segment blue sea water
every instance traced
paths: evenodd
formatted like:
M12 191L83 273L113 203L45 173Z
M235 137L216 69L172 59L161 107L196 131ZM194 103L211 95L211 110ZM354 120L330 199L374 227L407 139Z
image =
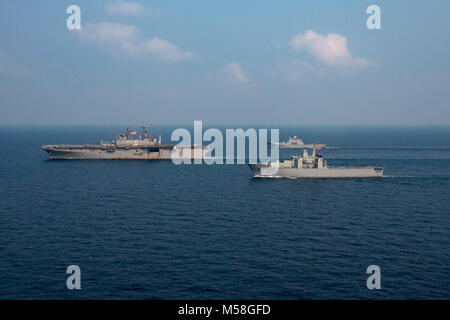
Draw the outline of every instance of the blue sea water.
M450 128L381 127L365 128L361 127L281 128L280 139L297 134L306 142L326 143L331 147L322 152L330 165L377 165L385 167L385 177L378 179L256 179L246 165L175 165L168 161L50 161L39 145L62 143L93 143L114 138L122 129L115 127L0 128L0 299L374 299L450 299ZM81 290L68 290L66 268L73 263L81 268ZM368 290L366 268L374 264L381 267L381 290ZM163 136L163 141L169 141L171 128L156 128L152 132ZM281 150L281 158L288 158L294 150Z

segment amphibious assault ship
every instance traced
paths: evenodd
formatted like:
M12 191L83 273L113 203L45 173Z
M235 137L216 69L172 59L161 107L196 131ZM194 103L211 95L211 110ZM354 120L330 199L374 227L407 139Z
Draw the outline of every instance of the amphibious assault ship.
M283 162L276 161L265 164L249 164L255 177L266 177L311 178L356 178L379 177L383 176L383 167L328 167L326 162L321 155L316 155L316 150L318 146L313 146L313 150L310 156L305 148L303 152L303 156L292 156L291 160L287 160Z
M117 137L115 141L109 142L101 141L99 145L83 144L85 145L46 145L40 147L46 151L51 159L190 159L203 158L209 149L205 146L189 145L178 146L161 144L161 136L158 141L147 129L144 125L142 128L142 134L138 135L138 133L127 128L125 132Z
M272 143L272 145L277 146L280 148L312 148L315 146L319 146L325 149L326 145L327 144L305 144L301 139L296 136L292 137L289 137L288 141L284 141L279 143Z

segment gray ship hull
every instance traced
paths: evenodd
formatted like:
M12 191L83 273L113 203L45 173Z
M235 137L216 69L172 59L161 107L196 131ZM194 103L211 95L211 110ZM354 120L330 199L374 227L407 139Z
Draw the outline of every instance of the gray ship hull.
M98 146L86 147L88 146L70 147L65 148L58 146L44 146L41 148L48 153L50 159L86 160L92 160L96 159L103 160L128 159L144 160L159 159L163 160L178 159L190 159L203 158L205 153L205 149L194 151L194 149L186 147L187 148L176 149L172 146L156 147L144 147L116 148L113 150L104 149Z
M291 178L359 178L382 177L383 173L383 168L379 167L337 167L315 168L278 168L263 164L249 164L255 178L256 177L265 177L278 178L282 177Z

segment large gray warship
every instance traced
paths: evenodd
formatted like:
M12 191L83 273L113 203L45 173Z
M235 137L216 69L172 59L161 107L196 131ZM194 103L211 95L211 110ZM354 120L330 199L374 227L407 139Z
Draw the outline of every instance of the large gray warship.
M313 150L310 156L305 148L303 152L303 156L292 156L291 160L286 160L282 162L277 161L264 164L249 164L255 178L256 177L270 177L275 178L279 177L298 178L357 178L382 177L383 173L383 167L328 167L326 161L322 157L316 153L317 146L313 146Z
M272 143L273 146L277 146L280 148L313 148L314 146L318 146L322 148L324 148L328 145L324 144L305 144L301 139L296 136L292 137L289 137L288 141L283 141L279 143Z
M46 151L51 159L189 159L204 158L208 150L206 146L188 145L178 146L161 144L161 136L158 140L152 136L144 125L142 128L142 134L138 135L136 131L133 131L127 128L125 133L118 136L115 141L109 142L101 141L99 145L93 145L89 144L81 145L46 145L40 147Z

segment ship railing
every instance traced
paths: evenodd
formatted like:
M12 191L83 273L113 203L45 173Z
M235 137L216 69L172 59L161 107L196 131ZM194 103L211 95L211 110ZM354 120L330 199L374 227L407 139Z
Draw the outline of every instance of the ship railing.
M327 166L328 168L339 169L350 169L354 168L363 169L373 169L380 170L384 169L383 167L375 166Z

